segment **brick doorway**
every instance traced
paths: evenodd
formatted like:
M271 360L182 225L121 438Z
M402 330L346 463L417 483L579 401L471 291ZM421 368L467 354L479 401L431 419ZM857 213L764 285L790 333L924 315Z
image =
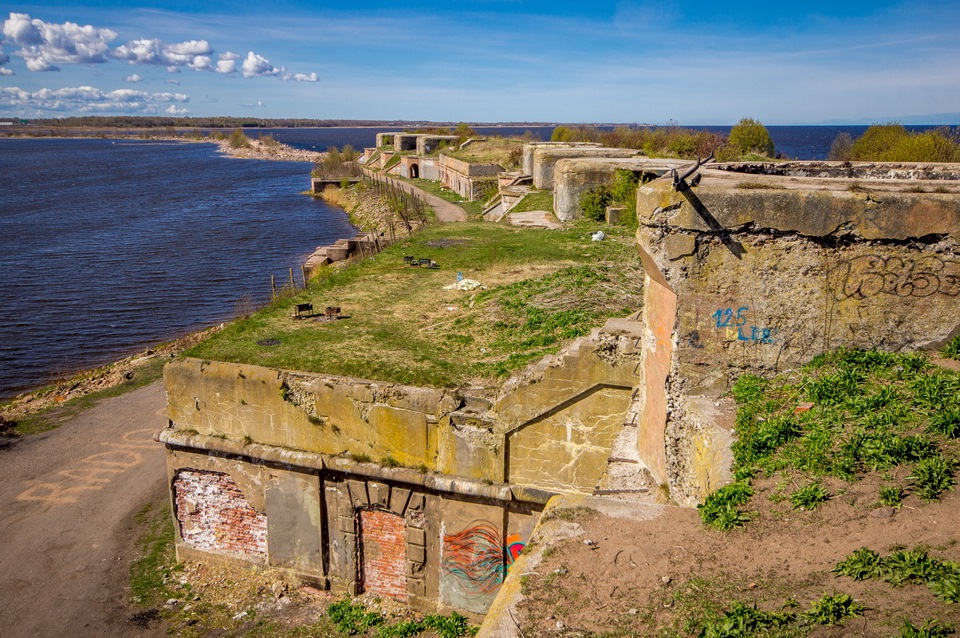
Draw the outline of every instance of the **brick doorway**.
M390 512L372 509L362 509L359 515L360 552L361 550L359 582L362 592L370 592L402 601L407 601L405 523L403 517Z

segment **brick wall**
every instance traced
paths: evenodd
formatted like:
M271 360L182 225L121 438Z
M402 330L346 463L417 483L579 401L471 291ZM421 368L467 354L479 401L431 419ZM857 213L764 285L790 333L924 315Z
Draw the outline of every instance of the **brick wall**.
M405 525L403 517L389 512L370 509L364 509L359 512L362 555L362 566L361 577L364 591L371 592L403 601L407 600L406 581L406 558Z
M266 560L267 516L252 509L237 484L226 473L187 469L177 472L173 485L176 518L179 522L181 535L184 542L198 549L211 552L237 554L249 559Z

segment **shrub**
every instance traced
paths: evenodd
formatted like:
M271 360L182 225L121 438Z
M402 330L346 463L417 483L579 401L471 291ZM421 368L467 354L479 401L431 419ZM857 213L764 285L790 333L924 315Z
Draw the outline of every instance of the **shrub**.
M766 127L759 121L749 118L742 118L738 124L732 127L728 140L730 145L742 155L754 153L768 157L772 157L775 151L773 142Z
M860 161L914 162L951 162L960 160L960 144L957 139L957 133L945 127L921 132L910 132L900 123L885 123L872 125L858 138L850 144L848 158L838 158ZM843 144L838 135L833 144Z
M847 132L841 132L833 141L828 156L828 160L843 161L850 161L854 155L852 155L853 137Z
M777 629L790 624L795 618L795 614L787 612L768 612L760 610L753 606L748 606L738 601L733 603L731 609L724 613L723 617L705 626L700 633L701 638L733 638L765 635L771 630Z
M937 620L928 620L922 626L918 627L912 624L909 620L905 618L904 623L900 630L899 638L944 638L955 633L953 627L949 625L941 625Z
M228 139L229 146L234 149L245 148L249 147L249 139L242 129L238 128L232 132Z

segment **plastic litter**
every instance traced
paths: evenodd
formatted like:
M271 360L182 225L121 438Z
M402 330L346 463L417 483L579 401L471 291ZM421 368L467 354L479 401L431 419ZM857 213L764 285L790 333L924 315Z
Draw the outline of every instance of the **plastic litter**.
M483 288L483 285L478 281L471 279L465 278L456 282L442 287L446 290L458 290L465 291L474 290L479 288Z
M604 232L602 231L597 231L597 232L591 235L592 240L595 241L602 241L606 236Z

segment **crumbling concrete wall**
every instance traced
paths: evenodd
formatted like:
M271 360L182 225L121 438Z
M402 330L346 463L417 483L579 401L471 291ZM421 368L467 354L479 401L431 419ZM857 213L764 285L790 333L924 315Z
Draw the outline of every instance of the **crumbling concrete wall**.
M690 164L687 160L651 159L643 157L619 158L616 152L609 156L600 156L571 159L560 159L555 157L555 166L552 175L554 195L554 212L560 221L569 221L582 217L582 212L580 202L583 195L601 185L612 183L617 170L626 170L636 173L641 183L654 179L673 169ZM619 149L588 149L595 153L599 151L619 151ZM551 151L556 155L559 151Z
M473 201L480 197L486 188L491 187L495 189L497 181L497 175L504 170L501 166L494 164L480 164L463 161L450 156L441 154L438 163L438 180L441 184L467 199Z
M534 145L532 150L531 171L534 187L543 190L552 190L555 186L555 167L558 162L565 159L574 159L597 158L605 159L622 158L630 158L644 155L641 151L634 149L609 148L597 146L570 145L554 146Z
M723 482L733 409L724 395L734 378L747 371L767 375L800 366L815 355L841 346L899 351L939 345L960 329L960 197L942 186L942 168L934 178L920 167L876 166L858 173L857 165L786 163L765 169L762 164L735 171L722 167L702 169L699 185L676 188L667 176L638 189L639 242L647 275L645 318L650 330L644 346L645 408L641 439L648 465L670 481L674 497L681 503L694 504ZM902 179L871 179L836 177L843 174L894 175Z
M612 443L624 427L638 380L642 324L635 319L614 319L553 357L548 357L507 384L495 401L442 390L372 382L327 375L286 372L254 366L187 359L169 364L165 371L170 425L157 437L167 445L179 555L190 558L208 554L283 568L297 576L352 593L369 591L427 609L450 608L473 613L485 613L547 499L557 491L593 493L607 465Z
M416 144L416 151L419 156L425 156L435 152L439 149L456 141L460 137L452 135L419 135Z
M546 141L539 141L524 144L522 152L522 170L524 174L533 176L534 170L534 151L539 148L551 148L555 149L564 148L599 148L603 144L591 142L568 142Z

